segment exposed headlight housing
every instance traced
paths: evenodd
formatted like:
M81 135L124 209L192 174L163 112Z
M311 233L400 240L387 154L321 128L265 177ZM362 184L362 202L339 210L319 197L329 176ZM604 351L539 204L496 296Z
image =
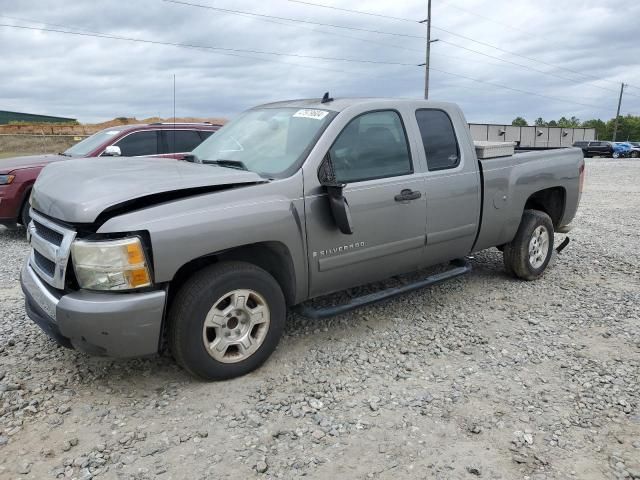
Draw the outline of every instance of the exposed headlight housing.
M14 175L7 175L4 174L0 175L0 185L7 185L12 183L15 177Z
M136 237L125 238L125 239L101 241L88 241L78 240L73 243L71 253L76 277L81 288L93 290L107 290L111 291L136 289L151 286L151 278L145 253L140 238Z

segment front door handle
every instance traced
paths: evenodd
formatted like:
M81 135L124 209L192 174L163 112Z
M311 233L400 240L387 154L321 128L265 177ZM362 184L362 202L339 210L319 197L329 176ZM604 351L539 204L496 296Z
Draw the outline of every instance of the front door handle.
M399 194L394 197L395 201L402 202L404 202L418 199L422 196L421 192L417 191L413 191L409 189L403 189L400 194Z

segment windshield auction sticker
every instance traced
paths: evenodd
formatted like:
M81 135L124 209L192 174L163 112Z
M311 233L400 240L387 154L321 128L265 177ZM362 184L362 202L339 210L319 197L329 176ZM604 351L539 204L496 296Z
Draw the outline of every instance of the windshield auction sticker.
M328 111L319 110L315 109L301 109L296 112L293 116L299 118L307 118L319 120L323 119L328 113Z

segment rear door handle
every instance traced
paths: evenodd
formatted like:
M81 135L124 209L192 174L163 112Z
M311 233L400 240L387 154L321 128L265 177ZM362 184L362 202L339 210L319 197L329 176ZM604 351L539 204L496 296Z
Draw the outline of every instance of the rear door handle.
M394 197L395 201L402 202L404 202L418 199L422 196L421 192L417 191L413 191L409 189L403 189L400 194L399 194Z

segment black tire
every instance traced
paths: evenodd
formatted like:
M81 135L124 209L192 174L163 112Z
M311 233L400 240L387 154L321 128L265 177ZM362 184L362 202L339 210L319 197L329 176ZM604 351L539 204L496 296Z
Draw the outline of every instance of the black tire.
M22 225L26 228L28 228L28 226L31 220L30 213L30 205L28 199L27 199L24 203L21 209L20 214L20 218L19 220Z
M640 152L636 151L632 151L631 154L631 158L639 158L640 156Z
M283 332L286 316L286 303L281 289L277 281L266 271L249 263L239 262L224 262L202 269L189 278L178 292L169 310L168 317L168 341L171 352L178 364L190 373L205 380L221 380L240 376L250 372L259 367L275 350ZM216 302L227 293L237 289L249 289L255 291L265 299L270 315L270 321L264 339L256 351L243 360L231 364L216 360L208 353L203 340L203 330L205 318Z
M526 280L534 280L540 277L545 270L552 256L554 243L554 231L552 222L550 218L546 213L536 210L525 210L515 237L511 242L505 245L503 255L505 268L507 272L519 278ZM529 246L534 232L539 227L544 227L548 236L548 245L546 256L541 264L537 268L532 265L529 253Z

